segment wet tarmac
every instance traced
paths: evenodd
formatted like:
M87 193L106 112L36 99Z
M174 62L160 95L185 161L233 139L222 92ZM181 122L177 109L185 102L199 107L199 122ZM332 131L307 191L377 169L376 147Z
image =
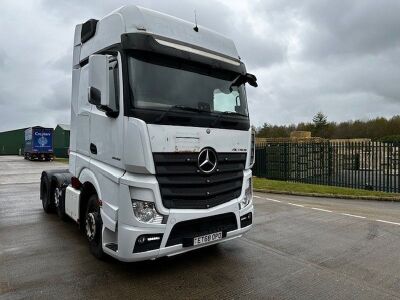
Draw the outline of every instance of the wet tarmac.
M99 261L90 254L85 239L74 222L61 222L56 215L48 215L43 212L39 198L39 185L40 173L43 169L56 168L66 168L65 164L50 162L30 162L14 156L0 157L0 299L190 299L391 299L400 298L400 203L299 197L267 194L256 194L255 202L256 214L252 231L244 237L218 245L174 257L137 263L122 263L112 259Z

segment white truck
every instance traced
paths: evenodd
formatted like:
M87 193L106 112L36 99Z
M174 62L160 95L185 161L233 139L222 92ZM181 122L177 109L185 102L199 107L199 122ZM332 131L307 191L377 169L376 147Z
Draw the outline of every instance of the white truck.
M87 238L91 252L100 259L106 254L122 261L138 261L173 255L239 237L251 228L253 216L252 189L252 166L254 162L254 136L251 131L246 98L245 83L257 87L256 76L248 74L232 40L205 28L152 10L130 5L117 9L100 20L91 19L76 26L73 55L70 146L69 169L42 172L40 195L45 213L57 212L61 219L71 218L77 222Z

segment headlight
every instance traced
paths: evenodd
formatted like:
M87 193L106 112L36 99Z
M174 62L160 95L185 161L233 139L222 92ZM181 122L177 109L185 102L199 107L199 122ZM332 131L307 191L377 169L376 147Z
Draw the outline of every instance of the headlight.
M240 202L240 209L242 209L246 207L251 201L253 194L252 182L252 178L249 178L246 184L245 194L241 201Z
M154 202L143 201L135 200L132 199L132 205L135 217L141 222L147 223L158 224L162 224L164 216L159 214L156 209L155 206Z
M251 145L250 152L251 150L250 157L250 166L253 166L255 162L255 131L252 131L251 136Z

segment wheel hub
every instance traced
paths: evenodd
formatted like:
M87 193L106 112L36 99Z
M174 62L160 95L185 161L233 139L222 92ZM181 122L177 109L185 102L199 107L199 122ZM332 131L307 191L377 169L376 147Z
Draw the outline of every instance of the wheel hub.
M97 213L92 213L94 212L87 214L86 223L86 232L87 238L91 241L93 240L96 234L96 219Z
M59 207L60 201L62 194L62 192L60 188L58 187L56 187L54 193L54 202L56 207Z

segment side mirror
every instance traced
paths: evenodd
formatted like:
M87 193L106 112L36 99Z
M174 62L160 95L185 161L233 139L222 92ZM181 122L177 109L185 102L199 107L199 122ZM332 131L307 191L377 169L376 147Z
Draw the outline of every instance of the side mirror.
M245 75L246 81L246 82L250 84L250 85L254 87L258 87L257 80L256 76L252 74L248 73Z
M89 82L88 101L99 109L106 112L110 111L109 94L109 72L108 59L106 55L96 55L98 54L89 56L89 74L88 78Z
M252 86L254 87L258 87L257 80L256 76L252 74L248 73L244 74L246 75L241 74L234 79L229 88L231 91L233 86L239 86L243 84L248 83Z

